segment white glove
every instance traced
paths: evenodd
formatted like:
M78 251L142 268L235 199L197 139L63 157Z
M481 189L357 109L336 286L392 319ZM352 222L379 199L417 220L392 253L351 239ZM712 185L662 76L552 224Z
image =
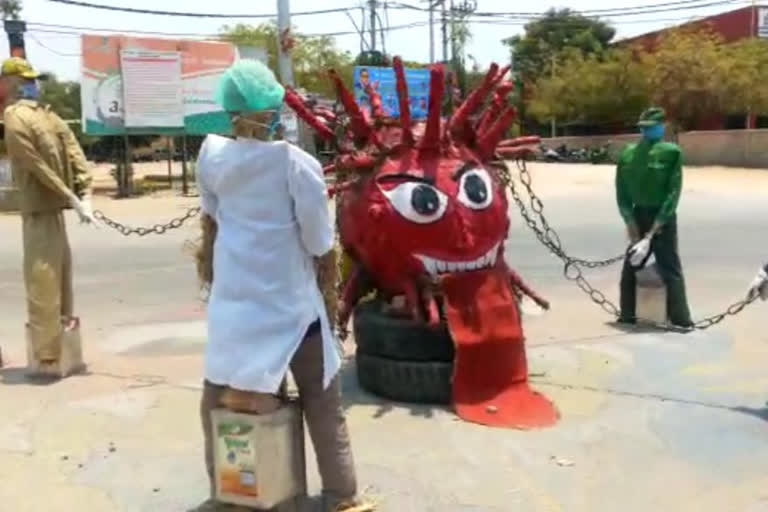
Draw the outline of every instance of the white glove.
M764 268L761 268L757 275L751 284L747 295L750 300L759 296L764 301L768 299L768 274Z
M90 224L96 225L96 220L94 216L92 207L89 199L81 200L75 197L73 197L71 203L73 208L77 213L80 219L81 223Z
M642 239L633 246L632 247L629 252L630 264L634 267L640 266L648 255L651 245L651 239L647 237Z

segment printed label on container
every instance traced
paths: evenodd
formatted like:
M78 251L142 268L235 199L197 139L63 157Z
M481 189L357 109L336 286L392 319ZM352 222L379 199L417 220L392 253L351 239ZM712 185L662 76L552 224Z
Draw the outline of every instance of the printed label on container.
M245 423L235 422L223 422L218 425L217 434L218 452L221 456L217 469L217 477L220 493L250 497L258 497L259 493L256 471L257 464L256 455L252 434L253 426Z

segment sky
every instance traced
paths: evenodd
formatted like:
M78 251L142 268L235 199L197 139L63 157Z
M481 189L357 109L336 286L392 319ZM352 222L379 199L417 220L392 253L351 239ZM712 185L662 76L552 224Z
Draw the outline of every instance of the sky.
M118 32L137 30L170 33L217 34L223 25L244 22L256 23L261 20L184 18L112 12L55 3L48 0L23 0L22 18L30 24L26 39L28 59L39 69L54 73L62 79L77 80L80 75L80 33L104 33L94 29ZM219 0L215 2L193 0L90 0L105 5L173 11L231 13L273 14L277 11L276 0ZM617 28L617 37L627 37L682 23L695 18L748 6L749 0L733 0L730 4L606 19ZM515 3L505 0L478 0L478 11L495 12L523 11L540 12L552 7L566 7L577 10L649 6L674 0L560 0L556 3L539 2ZM507 62L510 56L501 40L523 31L522 22L512 25L472 24L472 39L466 51L484 68L492 62ZM429 62L429 30L427 26L389 31L385 40L387 54L402 56L406 60ZM300 32L314 34L356 30L354 24L344 12L292 18L294 25ZM361 0L290 0L292 12L361 6ZM408 10L388 9L389 26L428 21L427 14ZM354 34L336 37L336 45L355 54L360 51L360 38ZM436 25L435 40L437 59L441 56L439 25ZM8 56L7 40L1 37L0 52ZM351 15L360 27L362 15L359 10ZM401 0L405 3L426 5L422 0ZM382 21L387 22L382 9Z

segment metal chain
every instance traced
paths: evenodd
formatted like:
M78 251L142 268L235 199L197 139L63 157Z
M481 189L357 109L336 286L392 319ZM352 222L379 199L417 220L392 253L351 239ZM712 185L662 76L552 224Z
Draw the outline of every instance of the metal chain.
M525 160L517 160L516 164L519 170L520 180L528 193L530 205L532 210L536 214L544 229L545 239L545 245L555 254L561 254L569 259L568 260L590 269L600 268L610 266L624 260L625 255L623 253L617 256L603 260L588 260L570 257L566 254L559 236L555 230L549 225L543 214L544 205L540 198L536 195L532 188L532 178L527 169Z
M562 248L558 236L548 224L544 223L545 229L541 228L530 214L523 200L509 171L507 163L503 161L494 166L499 170L499 177L502 183L508 187L524 221L536 236L539 241L564 263L564 274L565 278L576 283L589 297L596 304L609 314L619 317L619 308L609 300L601 291L596 289L584 278L580 261L569 257ZM537 204L542 204L538 212L543 212L543 205L537 197ZM537 214L543 218L543 213Z
M564 274L565 278L576 283L578 287L588 295L592 301L608 313L616 317L620 314L619 308L606 297L604 293L594 288L583 276L582 265L591 268L604 267L616 262L612 260L624 260L624 255L599 262L591 262L569 257L563 249L557 234L549 225L543 215L543 204L532 190L530 175L525 167L525 162L518 163L522 182L528 192L531 199L531 207L540 219L544 228L543 230L531 216L515 185L505 161L497 163L494 167L499 170L499 177L502 183L508 187L514 200L518 207L525 222L543 245L564 262ZM756 300L756 295L733 303L724 312L710 316L696 322L690 327L681 327L655 323L650 326L663 330L685 332L708 329L722 322L728 317L737 315Z
M114 229L125 236L135 235L142 237L152 234L162 235L170 230L181 228L188 220L197 216L201 211L200 207L193 207L188 209L185 215L174 219L165 224L156 224L151 227L133 227L125 225L109 218L102 212L98 210L93 212L96 220L103 223L109 227Z

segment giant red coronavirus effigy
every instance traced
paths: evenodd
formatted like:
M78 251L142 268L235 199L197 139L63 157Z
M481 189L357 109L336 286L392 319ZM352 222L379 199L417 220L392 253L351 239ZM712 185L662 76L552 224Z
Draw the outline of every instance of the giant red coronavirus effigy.
M507 199L496 172L505 158L522 157L538 140L533 137L503 140L517 113L505 100L514 87L503 80L508 70L493 64L480 85L444 120L442 110L445 83L443 67L432 67L427 121L412 123L404 69L401 60L395 57L394 66L400 113L399 119L385 118L378 94L369 88L371 115L360 108L335 72L329 72L348 120L339 131L329 127L330 112L311 112L295 91L287 90L286 103L321 136L336 145L338 155L325 171L336 176L336 184L330 191L337 199L337 220L342 248L354 264L342 287L339 321L345 325L355 305L371 286L386 297L404 296L414 317L434 325L446 321L456 348L451 396L457 414L466 420L488 425L527 428L554 424L559 416L551 401L529 388L524 339L516 295L524 292L544 307L548 307L503 260L504 244L510 224Z

